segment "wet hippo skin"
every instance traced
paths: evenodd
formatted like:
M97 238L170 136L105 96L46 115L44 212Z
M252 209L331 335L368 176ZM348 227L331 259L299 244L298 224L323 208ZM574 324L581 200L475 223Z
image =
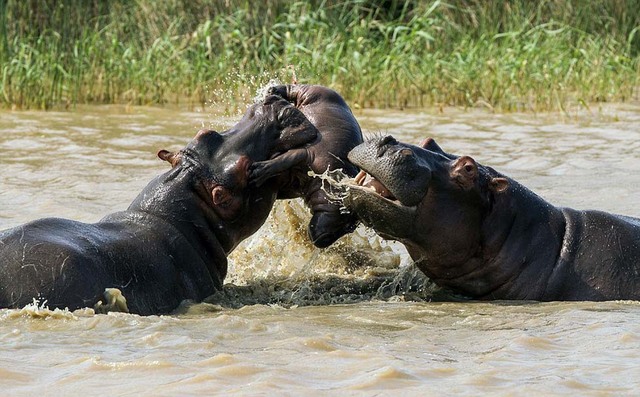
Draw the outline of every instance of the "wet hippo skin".
M334 90L318 85L297 84L270 87L269 93L280 96L295 105L319 131L318 137L303 148L289 151L267 161L257 162L252 165L251 177L259 186L275 175L289 173L290 182L280 189L279 198L303 197L307 206L311 209L313 215L308 228L308 233L315 246L323 248L329 246L342 236L353 231L357 223L357 218L352 214L345 213L342 203L330 200L325 190L331 188L319 178L307 175L310 170L317 174L340 169L344 174L354 177L359 170L347 160L348 152L363 141L360 127L344 99Z
M300 111L283 99L272 96L250 108L241 121L229 130L222 133L203 130L183 149L177 152L161 151L157 155L171 164L171 170L153 179L125 211L113 213L92 224L57 218L42 219L0 232L0 307L19 308L37 299L51 308L77 309L92 306L101 311L122 310L145 315L167 313L174 309L184 300L200 301L220 289L227 272L227 255L237 244L257 230L265 221L276 199L279 185L275 184L259 188L248 183L248 169L252 162L267 159L278 153L294 148L316 138L317 131ZM126 303L113 292L118 290L126 297Z
M358 185L349 190L345 203L367 225L384 237L402 242L419 268L438 285L475 299L535 300L544 301L567 300L640 300L640 219L597 211L584 211L555 207L519 183L465 156L460 157L446 153L430 138L418 146L403 144L389 136L370 140L349 152L349 159L363 170L356 179Z

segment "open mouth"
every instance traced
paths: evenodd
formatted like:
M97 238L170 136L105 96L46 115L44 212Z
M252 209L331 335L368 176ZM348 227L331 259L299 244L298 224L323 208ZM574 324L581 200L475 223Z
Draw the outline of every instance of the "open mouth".
M372 189L374 191L382 197L391 201L397 201L396 197L378 180L373 176L369 174L366 171L362 170L355 176L355 183L360 186Z

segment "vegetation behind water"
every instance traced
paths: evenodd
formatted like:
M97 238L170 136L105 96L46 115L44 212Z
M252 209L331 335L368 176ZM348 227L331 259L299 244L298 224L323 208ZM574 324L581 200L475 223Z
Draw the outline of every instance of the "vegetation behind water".
M169 0L0 0L0 101L4 107L45 109L82 103L122 103L141 104L164 103L244 103L272 77L291 82L294 70L299 81L327 85L339 91L355 107L456 106L485 106L501 110L556 110L579 104L637 99L640 73L640 0L503 0L396 1L370 0L318 1Z

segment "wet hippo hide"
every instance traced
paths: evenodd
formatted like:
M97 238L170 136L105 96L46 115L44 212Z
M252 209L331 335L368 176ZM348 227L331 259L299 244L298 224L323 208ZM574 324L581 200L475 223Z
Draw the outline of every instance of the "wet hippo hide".
M298 84L274 86L268 91L272 94L280 96L295 105L319 131L317 138L302 148L288 151L268 161L257 162L252 165L251 178L259 185L276 175L287 173L290 182L279 190L279 198L287 198L302 197L312 212L308 230L310 238L315 245L322 248L329 246L342 236L353 231L357 224L357 218L351 214L346 213L340 202L329 198L326 191L332 188L320 178L310 176L309 171L319 174L340 169L347 176L354 177L359 170L347 160L348 152L363 141L360 127L344 99L335 91L323 86Z
M265 221L277 196L279 184L257 187L249 184L248 170L252 162L268 159L277 153L294 148L316 138L317 131L295 107L279 97L272 96L250 108L241 121L229 130L222 133L203 130L183 149L177 152L159 151L158 156L172 164L171 170L153 179L125 211L113 213L92 224L57 218L40 219L0 232L0 308L20 308L36 299L50 308L76 308L93 307L100 311L119 310L145 315L171 312L184 300L200 301L221 288L227 271L227 255L237 244L257 230ZM119 290L126 299L125 303L113 289Z
M367 141L350 152L349 159L363 170L356 179L358 185L349 190L346 205L381 236L402 242L419 268L438 285L475 299L537 300L542 301L569 300L599 300L640 299L640 219L597 211L585 211L555 207L516 181L478 163L468 155L460 157L446 153L430 138L418 146L403 144L388 136Z

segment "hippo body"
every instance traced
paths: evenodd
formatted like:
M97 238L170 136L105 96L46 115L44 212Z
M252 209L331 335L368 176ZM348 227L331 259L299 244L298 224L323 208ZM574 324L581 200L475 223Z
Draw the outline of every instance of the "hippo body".
M308 175L309 170L319 174L340 169L345 174L353 178L359 170L347 160L348 152L363 141L361 129L345 100L335 91L323 86L299 84L301 85L282 85L269 88L269 93L283 98L296 106L319 131L318 137L303 148L288 151L268 161L257 162L252 165L252 179L258 184L263 184L267 179L284 172L290 172L290 183L279 191L279 198L303 197L307 206L311 209L313 215L308 228L310 238L315 245L322 248L330 245L343 235L355 230L357 218L351 214L346 214L341 204L329 198L326 191L330 186L319 178Z
M95 224L88 224L65 219L49 218L38 220L0 233L2 266L0 270L0 279L4 281L0 289L0 307L21 308L36 298L50 308L70 308L94 307L102 300L106 288L117 288L126 297L128 310L142 315L166 313L177 307L182 300L200 301L222 287L222 282L226 274L226 255L215 236L208 236L213 244L205 245L203 241L195 246L167 220L139 210L130 210L112 214Z
M490 168L480 165L468 156L460 157L446 153L431 139L426 139L420 147L401 143L389 136L366 142L353 150L348 158L364 171L356 179L359 185L349 189L346 205L381 236L402 242L419 268L438 285L474 299L491 300L495 299L552 301L640 299L640 219L598 211L584 211L555 207L522 185Z
M60 218L41 219L0 232L0 308L21 308L37 299L49 307L75 309L92 306L102 311L120 310L145 315L167 313L174 309L184 300L200 301L221 288L227 271L227 255L244 239L254 233L265 221L276 199L279 186L275 184L258 188L248 183L250 162L268 159L276 152L293 148L316 138L317 131L295 107L278 97L271 97L249 109L243 119L229 130L222 133L203 130L180 152L159 151L158 156L171 163L173 169L153 179L125 211L112 213L93 225ZM126 306L119 300L110 303L112 296L106 293L115 288L126 298Z

